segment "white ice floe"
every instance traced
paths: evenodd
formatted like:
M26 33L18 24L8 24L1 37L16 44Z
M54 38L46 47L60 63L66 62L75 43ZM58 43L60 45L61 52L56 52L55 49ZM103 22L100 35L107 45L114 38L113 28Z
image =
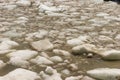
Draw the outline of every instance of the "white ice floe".
M41 70L40 75L43 80L64 80L60 77L62 76L56 71L58 70L56 70L51 67L47 67L45 71L46 72L42 71Z
M115 41L113 39L107 36L101 35L98 37L98 40L104 43L113 43Z
M42 40L36 41L31 43L31 46L38 51L51 50L54 48L53 44L47 39Z
M115 38L115 39L119 41L120 39L120 34L117 34Z
M92 78L91 77L85 76L80 80L97 80Z
M15 58L18 57L22 60L27 60L33 57L38 54L38 52L30 50L19 50L8 54L7 56L11 58Z
M0 80L33 80L40 79L40 78L37 74L37 73L24 69L20 68L19 68L17 69L16 69L10 72L4 76L0 77Z
M63 11L63 9L62 8L58 8L54 6L50 7L46 5L42 4L40 4L39 9L40 12L50 11L51 12L56 12Z
M68 16L62 13L57 13L46 11L45 13L50 17L65 17ZM61 21L60 23L62 23Z
M25 25L26 21L27 23L29 19L26 17L19 17L13 22L17 24Z
M12 5L5 5L4 8L8 10L12 10L16 8L17 6L18 5L14 5L10 4Z
M65 69L60 72L64 75L68 75L66 76L70 75L70 70L66 69Z
M101 69L96 69L88 71L87 72L88 75L94 78L102 80L119 80L120 78L120 69L111 68L113 69L107 68L99 68Z
M88 21L93 23L92 26L102 26L108 24L109 24L110 20L108 20L97 18L93 18Z
M6 54L9 53L16 51L17 50L2 50L4 51L0 51L0 55Z
M120 60L120 50L108 50L100 53L105 60Z
M26 21L30 20L26 17L18 17L17 20Z
M31 60L31 62L36 64L39 65L47 65L54 64L52 61L46 58L41 56L37 56L36 58Z
M84 76L70 76L72 77L68 77L64 80L82 80L80 79Z
M18 46L20 45L16 42L11 40L4 40L6 41L2 41L0 44L0 51L4 50L8 50Z
M43 29L41 30L37 31L39 32L30 33L26 35L28 39L29 38L34 38L32 37L41 38L39 39L46 37L44 36L48 35L48 31Z
M72 50L73 54L77 54L90 53L96 53L97 51L97 49L95 45L91 44L85 44L77 46L76 46L72 48Z
M105 16L104 18L107 20L117 21L120 22L120 17L112 16Z
M8 54L7 57L11 59L10 60L9 63L16 66L27 67L28 67L29 63L30 62L26 61L37 55L38 53L38 52L30 50L19 50Z
M104 2L104 0L91 0L96 4L100 4Z
M109 16L109 14L102 12L99 13L95 15L99 17Z
M69 67L72 71L74 71L78 70L78 66L76 64L73 63L67 66Z
M40 55L41 56L49 59L50 58L48 54L49 53L43 52L41 52Z
M67 51L58 49L54 49L53 52L54 53L57 55L66 56L64 57L69 57L71 54Z
M15 3L19 6L28 7L31 5L31 1L29 0L19 0Z
M7 63L10 64L11 64L18 67L27 68L31 65L30 64L28 61L24 60L20 59L22 58L16 57L15 58L11 58L9 62Z
M52 56L54 57L50 57L50 60L54 62L62 62L64 60L59 56Z
M80 36L77 38L75 38L67 41L67 43L68 45L73 47L74 46L81 45L79 44L83 44L90 38L87 36Z
M15 30L9 30L11 31L7 31L2 34L4 36L12 38L15 37L13 38L20 37L24 34L26 33L24 32L19 32Z

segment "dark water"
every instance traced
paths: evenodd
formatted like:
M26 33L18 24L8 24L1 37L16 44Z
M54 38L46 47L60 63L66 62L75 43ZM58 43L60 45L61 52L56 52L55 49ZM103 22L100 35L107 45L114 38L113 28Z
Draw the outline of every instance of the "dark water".
M103 0L106 1L112 1L117 3L120 4L120 0Z
M0 69L0 76L3 76L7 74L13 70L17 68L17 67L10 65L6 65L4 68Z
M79 68L80 70L85 71L97 68L120 68L120 61L105 61L100 58L84 58L85 62L84 61L82 62L80 61L79 56L74 59L78 62Z

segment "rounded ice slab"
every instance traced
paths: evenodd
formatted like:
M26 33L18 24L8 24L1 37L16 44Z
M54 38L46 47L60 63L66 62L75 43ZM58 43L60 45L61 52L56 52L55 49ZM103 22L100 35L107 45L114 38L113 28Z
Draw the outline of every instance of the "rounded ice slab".
M4 76L2 77L0 77L0 80L35 80L40 78L36 73L25 69L19 68L17 69L13 71L12 71Z
M67 45L71 46L72 47L77 46L83 44L89 40L90 38L91 37L84 35L86 36L79 36L78 38L74 38L74 39L67 40Z
M67 51L58 49L54 49L53 52L54 53L57 55L59 55L67 57L68 57L72 55Z
M0 51L7 50L8 50L15 47L19 46L19 44L17 42L9 40L4 40L6 41L2 41L0 44Z
M108 51L101 52L100 55L102 55L103 59L108 60L120 60L120 50L106 50Z
M97 49L95 45L91 44L84 44L82 45L76 46L72 48L72 53L75 54L80 54L78 55L85 53L97 53Z
M116 69L104 68L99 68L101 69L96 69L88 71L87 72L88 75L96 79L105 80L119 80L120 78L120 69Z
M19 58L23 60L27 60L38 54L38 52L30 50L19 50L8 54L7 56L11 58L19 57Z
M37 55L38 53L38 52L30 50L19 50L8 54L7 57L11 59L10 60L9 63L15 66L22 67L26 68L27 67L29 66L29 62L26 60L28 60Z
M52 61L46 58L41 56L37 56L36 58L31 60L32 63L39 65L47 65L54 64Z
M34 42L31 43L31 46L38 51L51 50L54 48L53 44L47 39L43 39L45 40L41 40Z

